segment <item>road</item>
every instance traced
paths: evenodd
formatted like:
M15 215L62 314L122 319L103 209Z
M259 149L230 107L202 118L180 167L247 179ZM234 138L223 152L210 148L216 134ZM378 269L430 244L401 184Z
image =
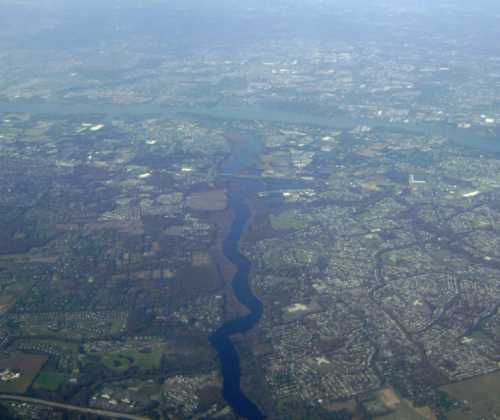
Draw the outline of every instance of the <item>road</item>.
M54 408L84 413L97 415L105 417L119 419L142 420L152 420L148 417L114 412L105 410L95 409L80 406L76 406L62 403L58 403L41 399L33 398L29 397L0 394L0 400L5 400L21 402L42 405Z

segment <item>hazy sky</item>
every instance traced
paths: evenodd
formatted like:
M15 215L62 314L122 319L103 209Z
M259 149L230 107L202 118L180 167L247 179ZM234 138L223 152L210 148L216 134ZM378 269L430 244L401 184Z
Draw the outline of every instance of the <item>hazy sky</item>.
M500 39L500 1L494 0L272 0L136 0L0 0L0 42L20 42L24 46L34 45L38 48L70 47L119 37L136 36L152 37L158 40L172 42L175 38L197 42L235 41L281 36L301 36L325 38L330 37L364 39L368 40L386 36L401 37L411 41L411 34L418 38L419 34L442 32L458 39L476 38L476 44L495 44L495 38Z

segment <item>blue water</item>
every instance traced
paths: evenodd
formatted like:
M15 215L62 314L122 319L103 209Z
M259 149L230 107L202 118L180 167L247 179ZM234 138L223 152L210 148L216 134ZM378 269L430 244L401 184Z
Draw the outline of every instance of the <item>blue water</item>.
M262 304L252 293L249 283L249 278L251 263L239 250L239 243L241 236L250 217L250 212L245 200L245 189L230 193L229 204L235 216L229 233L225 239L223 247L224 254L238 270L231 281L236 298L250 311L247 315L228 321L215 331L209 338L210 342L217 352L221 363L223 378L223 395L225 399L237 414L245 418L253 420L263 419L263 415L257 406L244 395L240 386L240 361L239 356L230 337L235 334L246 332L255 326L262 314Z
M167 107L155 104L126 105L100 104L27 103L17 102L6 103L0 102L0 113L27 113L43 115L93 115L100 114L109 118L120 116L146 116L159 115L165 117L178 118L183 116L226 120L240 120L300 124L336 129L350 129L360 124L367 125L375 129L411 134L440 135L447 137L453 143L487 152L493 152L500 153L500 132L488 133L478 127L465 130L444 122L438 123L424 122L404 124L388 122L380 120L354 117L343 115L329 117L306 112L272 109L260 105L248 106L178 107Z
M254 327L261 317L263 309L261 301L252 293L250 286L250 277L251 263L248 258L241 254L239 246L241 237L249 220L251 215L247 199L256 188L256 182L231 177L239 174L243 171L249 172L262 147L261 141L253 136L241 134L235 137L232 143L232 156L223 164L222 171L229 185L229 207L235 217L223 244L223 252L225 256L237 270L232 280L233 293L240 303L248 309L248 314L226 322L210 335L209 340L218 353L223 377L223 395L226 401L239 416L252 420L264 419L263 415L257 406L244 395L240 387L241 372L239 355L231 339L232 335L245 333Z

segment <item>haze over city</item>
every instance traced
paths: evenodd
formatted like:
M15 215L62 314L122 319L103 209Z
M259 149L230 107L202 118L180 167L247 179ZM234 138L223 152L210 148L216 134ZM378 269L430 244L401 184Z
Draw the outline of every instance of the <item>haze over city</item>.
M0 419L257 419L496 420L500 415L500 19L499 1L335 0L119 0L0 0Z

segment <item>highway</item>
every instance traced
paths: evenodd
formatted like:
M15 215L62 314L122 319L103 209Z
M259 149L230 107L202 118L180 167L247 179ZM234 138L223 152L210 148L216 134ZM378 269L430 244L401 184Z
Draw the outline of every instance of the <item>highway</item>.
M84 413L97 415L110 418L119 419L142 420L152 420L148 417L135 415L110 411L107 410L93 409L85 407L66 404L49 401L46 400L28 397L4 394L0 394L0 400L5 400L21 402L42 405L54 408Z

